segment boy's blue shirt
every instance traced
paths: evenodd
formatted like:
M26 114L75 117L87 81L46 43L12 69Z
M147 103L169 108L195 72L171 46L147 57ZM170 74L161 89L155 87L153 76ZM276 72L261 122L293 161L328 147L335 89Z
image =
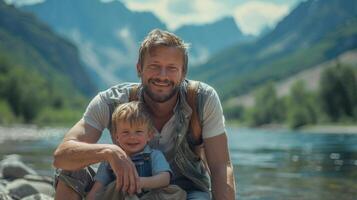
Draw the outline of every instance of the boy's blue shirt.
M135 165L137 169L138 175L141 177L147 177L155 175L161 172L168 172L172 175L172 172L168 163L162 152L158 150L150 148L148 144L142 151L131 156L131 158ZM104 186L115 180L115 176L108 162L102 162L99 167L96 175L93 180L101 182Z

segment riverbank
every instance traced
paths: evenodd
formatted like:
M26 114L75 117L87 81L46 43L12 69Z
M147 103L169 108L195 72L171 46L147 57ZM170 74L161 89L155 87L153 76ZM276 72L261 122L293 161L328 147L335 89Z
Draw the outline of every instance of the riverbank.
M0 143L10 140L25 141L29 141L43 139L48 139L52 140L55 139L62 138L65 133L69 130L68 128L60 127L40 127L35 125L29 124L14 124L6 126L0 125Z

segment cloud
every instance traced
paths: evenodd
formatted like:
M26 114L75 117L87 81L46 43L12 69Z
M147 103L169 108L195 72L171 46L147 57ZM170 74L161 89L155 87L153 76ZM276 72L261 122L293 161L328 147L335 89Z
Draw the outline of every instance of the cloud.
M233 16L243 33L257 35L266 26L274 27L277 22L288 13L292 6L303 0L261 0L121 0L129 9L139 11L151 11L162 21L167 25L170 30L174 30L183 25L190 24L197 24L210 23L226 16Z
M169 29L173 30L185 24L197 24L208 23L213 21L228 14L227 9L223 8L226 6L220 1L214 0L204 0L204 4L202 0L151 0L147 1L135 0L122 0L126 5L129 9L133 10L142 11L151 11L155 13L155 15L167 25Z
M270 3L261 1L250 1L236 7L233 14L235 19L242 31L242 32L251 34L255 35L259 34L262 28L266 26L273 27L277 21L286 15L289 11L289 5L277 4Z
M46 1L44 0L6 0L4 1L8 4L15 4L17 6L30 5Z

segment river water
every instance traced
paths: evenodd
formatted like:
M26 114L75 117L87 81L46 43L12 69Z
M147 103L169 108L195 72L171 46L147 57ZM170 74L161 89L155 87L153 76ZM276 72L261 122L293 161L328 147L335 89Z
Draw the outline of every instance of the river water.
M342 134L306 133L287 131L272 131L257 129L227 128L231 157L234 164L235 177L237 185L237 198L242 199L256 200L295 199L314 199L332 200L357 199L357 134ZM53 149L61 140L66 129L59 129L49 128L39 129L32 127L18 127L16 128L0 128L0 159L9 154L18 154L22 156L24 162L38 171L41 175L50 175L54 172L51 166ZM110 140L107 133L99 142L105 143Z

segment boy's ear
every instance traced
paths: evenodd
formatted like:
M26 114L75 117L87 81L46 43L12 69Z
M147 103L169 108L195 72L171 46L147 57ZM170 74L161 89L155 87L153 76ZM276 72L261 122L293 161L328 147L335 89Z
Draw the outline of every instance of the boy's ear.
M119 145L118 140L118 134L115 133L112 137L112 140L114 144Z
M148 135L149 140L153 139L154 135L154 131L150 131L149 130Z

